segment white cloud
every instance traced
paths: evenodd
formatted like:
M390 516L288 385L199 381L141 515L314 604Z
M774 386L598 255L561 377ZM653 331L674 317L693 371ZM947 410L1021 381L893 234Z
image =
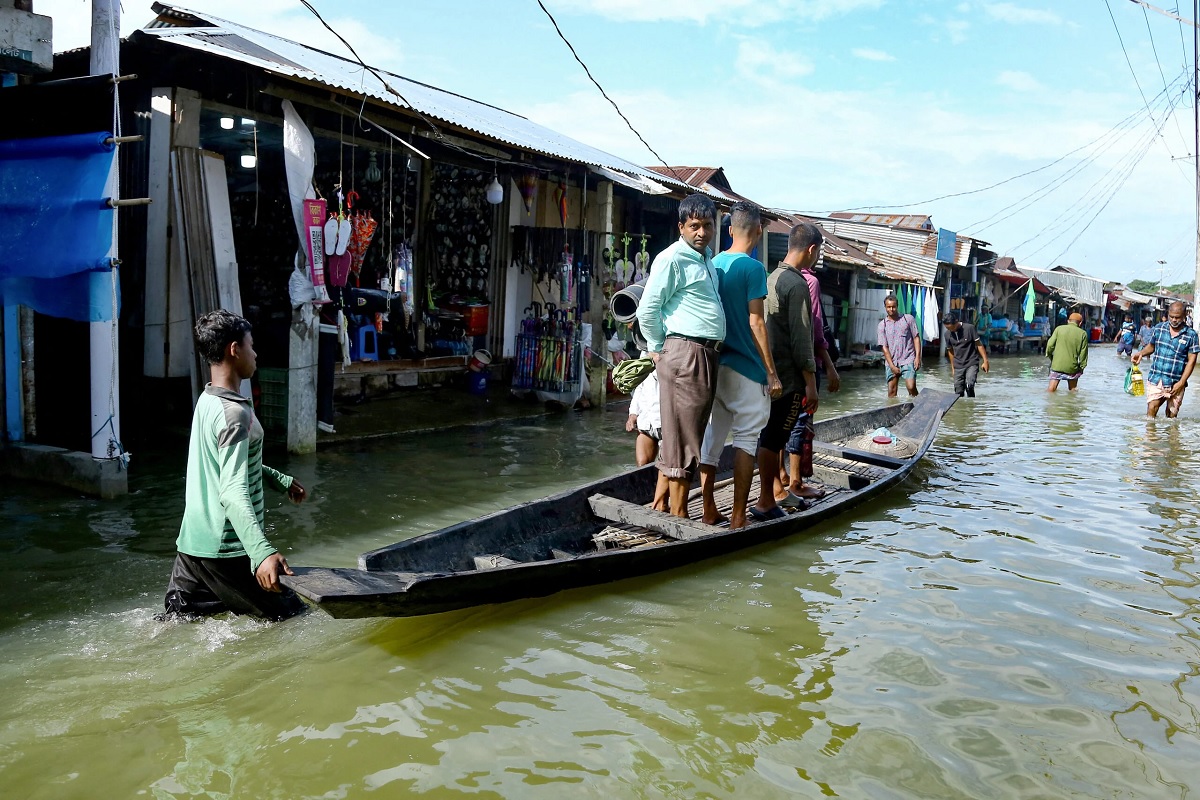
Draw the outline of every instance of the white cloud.
M792 53L776 50L761 39L742 39L739 43L734 67L738 74L768 86L772 86L811 74L813 70L812 63Z
M595 14L612 20L643 22L690 22L703 25L709 22L736 17L738 24L744 26L755 26L786 19L820 20L864 9L879 8L885 0L652 0L561 0L554 5L577 12Z
M963 20L949 20L943 23L952 43L959 44L965 42L967 38L966 33L970 26L969 23Z
M695 117L690 99L655 90L619 93L613 97L649 143L669 162L724 167L735 191L768 206L814 211L879 204L901 204L984 187L1044 165L1097 138L1128 112L1126 96L1081 89L1055 95L1053 104L1015 107L995 114L980 115L971 97L949 100L938 92L904 93L849 91L791 85L787 103L761 104L756 97L723 97L720 129L709 136L680 136L677 120ZM1155 151L1146 159L1087 232L1061 260L1104 278L1118 278L1122 259L1133 258L1140 245L1115 234L1133 224L1155 232L1177 228L1194 198L1194 190L1164 154ZM1063 229L1048 231L1013 255L1031 256L1030 266L1043 266L1066 247L1101 204L1090 205L1099 192L1088 188L1125 156L1137 137L1130 134L1050 195L981 234L1002 252L1039 233L1065 210L1076 206L1074 220ZM532 120L640 164L656 163L606 103L593 91L582 91L557 101L519 109ZM914 213L933 213L936 223L971 234L966 227L1020 200L1080 162L1085 152L1055 167L991 190L909 209ZM1105 253L1112 263L1091 263L1080 253Z
M859 58L872 61L886 62L895 61L895 57L884 51L870 48L856 48L852 50L852 54Z
M183 7L299 42L343 57L352 58L348 50L309 12L293 0L257 0L251 4L244 0L185 0ZM39 0L35 7L36 13L53 17L54 47L55 52L88 46L90 42L90 0ZM325 14L327 22L352 44L361 57L370 65L388 69L398 69L403 62L403 55L393 39L379 34L367 24L351 18ZM126 3L122 14L121 34L124 38L155 18L149 8Z
M1000 72L995 81L996 84L1019 92L1030 92L1043 90L1044 86L1035 78L1027 72L1007 70Z
M984 8L987 16L993 19L1014 24L1038 24L1061 25L1065 23L1064 19L1052 11L1047 10L1022 7L1013 3L1003 2L985 4Z

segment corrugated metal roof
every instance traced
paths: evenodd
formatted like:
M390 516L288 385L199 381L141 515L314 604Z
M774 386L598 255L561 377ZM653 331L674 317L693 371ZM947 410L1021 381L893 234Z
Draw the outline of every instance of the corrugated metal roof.
M1106 300L1103 280L1069 272L1033 268L1018 265L1017 270L1026 275L1037 278L1042 283L1056 290L1061 294L1080 303L1091 306L1104 307Z
M720 172L722 168L683 166L670 167L658 166L649 166L648 168L663 175L675 178L698 188L709 182L712 177Z
M878 214L846 212L835 212L828 215L831 218L843 220L926 230L934 230L930 215Z
M387 72L378 70L404 99L389 91L377 77L354 61L204 13L156 2L153 7L160 16L133 36L143 36L258 67L277 74L333 87L358 95L366 95L396 107L414 110L428 117L525 150L591 166L604 167L659 184L667 184L684 191L689 185L662 175L578 141L505 110Z
M824 229L840 237L865 244L867 254L881 263L886 272L876 272L886 278L932 286L936 279L938 264L937 259L922 252L931 236L936 240L936 235L928 231L825 218L816 220Z
M732 191L728 186L728 181L723 179L721 187L710 183L713 177L719 175L724 179L723 168L683 166L671 167L652 165L645 168L660 175L679 181L683 181L691 187L699 190L717 200L728 203L744 200L752 201Z
M841 264L875 269L883 266L860 248L836 235L828 231L824 231L824 243L821 260ZM819 220L793 215L787 215L771 221L766 228L769 233L787 236L795 224L801 220L819 224Z

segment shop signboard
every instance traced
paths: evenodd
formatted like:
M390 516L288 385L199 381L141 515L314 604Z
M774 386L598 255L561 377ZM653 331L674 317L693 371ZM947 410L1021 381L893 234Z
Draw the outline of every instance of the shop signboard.
M327 213L327 201L323 199L305 198L303 205L303 219L306 231L305 246L316 296L314 303L321 304L331 302L325 279L325 251L323 227Z

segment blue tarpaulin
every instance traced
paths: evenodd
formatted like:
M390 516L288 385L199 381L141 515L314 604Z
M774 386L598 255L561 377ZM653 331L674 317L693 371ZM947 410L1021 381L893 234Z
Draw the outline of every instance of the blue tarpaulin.
M4 305L25 304L44 314L85 321L112 320L111 284L113 280L108 255L112 244L114 211L106 204L105 185L115 157L114 145L106 142L113 134L101 132L76 135L0 141L0 217L6 224L6 234L0 238L0 298Z

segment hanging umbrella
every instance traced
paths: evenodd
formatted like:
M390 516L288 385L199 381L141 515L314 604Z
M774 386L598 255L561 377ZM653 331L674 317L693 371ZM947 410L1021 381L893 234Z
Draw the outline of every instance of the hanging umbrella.
M538 177L536 172L530 171L521 174L517 180L518 188L527 214L532 213L533 207L533 202L536 192Z
M348 248L351 255L351 270L356 274L360 272L364 261L366 252L376 231L378 225L369 212L366 214L356 213L352 220L352 231Z

